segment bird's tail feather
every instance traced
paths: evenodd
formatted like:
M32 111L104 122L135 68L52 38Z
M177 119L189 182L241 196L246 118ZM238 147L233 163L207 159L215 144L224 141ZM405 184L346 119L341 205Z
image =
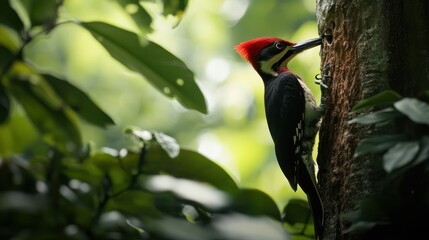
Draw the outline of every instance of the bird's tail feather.
M317 187L317 185L310 176L309 171L305 168L300 168L303 170L299 172L300 181L298 181L300 185L303 190L307 195L308 200L311 212L313 217L316 239L319 239L323 232L324 220L324 211L322 203Z
M319 239L323 232L324 218L324 213L323 206L321 201L320 196L316 188L312 188L314 189L308 192L307 191L307 195L310 208L313 217L316 239Z

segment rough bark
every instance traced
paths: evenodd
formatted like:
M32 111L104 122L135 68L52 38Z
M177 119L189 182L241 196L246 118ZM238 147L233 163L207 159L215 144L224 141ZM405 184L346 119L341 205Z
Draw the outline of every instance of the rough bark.
M325 39L321 53L321 66L322 72L326 64L330 66L329 76L330 76L327 104L327 111L322 124L320 135L318 163L319 171L318 177L325 209L326 224L323 239L359 239L358 236L344 234L343 231L349 227L348 223L342 219L342 215L352 210L356 205L357 201L377 191L383 173L376 170L377 156L353 157L356 145L362 138L371 134L368 130L347 123L354 116L350 114L351 108L360 100L366 98L384 90L393 89L406 96L417 96L420 90L429 88L429 2L425 0L404 1L398 0L371 1L365 0L318 0L317 5L317 12L318 24L320 34L326 31L331 32L333 37L331 44Z

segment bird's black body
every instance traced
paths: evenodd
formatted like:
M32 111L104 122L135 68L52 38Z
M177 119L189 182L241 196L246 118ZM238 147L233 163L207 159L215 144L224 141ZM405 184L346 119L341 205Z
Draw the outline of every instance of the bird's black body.
M297 179L298 169L301 164L301 152L295 149L301 148L304 129L303 118L302 114L295 113L305 113L305 99L303 90L300 85L296 76L288 72L284 72L277 76L264 81L265 87L265 108L268 125L271 135L275 144L275 152L281 169L289 181L292 188L296 191L297 187ZM299 123L302 128L297 128Z
M296 192L298 184L307 195L314 218L316 234L320 235L322 230L323 220L323 208L316 186L315 177L309 174L314 174L314 168L310 170L312 162L308 163L304 162L303 155L311 155L312 145L310 149L303 145L303 139L310 137L315 137L306 135L306 121L305 116L306 92L301 85L299 78L295 74L288 72L283 72L274 77L264 79L265 91L265 110L269 129L275 145L275 151L278 162L284 174L292 187ZM308 158L312 161L311 157Z

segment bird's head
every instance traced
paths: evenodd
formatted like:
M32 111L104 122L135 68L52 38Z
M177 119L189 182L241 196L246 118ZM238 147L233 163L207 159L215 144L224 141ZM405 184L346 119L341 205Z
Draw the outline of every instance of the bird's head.
M287 64L294 56L307 49L320 45L322 42L322 38L317 38L295 43L284 40L279 38L261 37L241 43L235 47L236 51L246 60L250 62L254 68L263 78L266 76L276 76L283 71L288 71Z

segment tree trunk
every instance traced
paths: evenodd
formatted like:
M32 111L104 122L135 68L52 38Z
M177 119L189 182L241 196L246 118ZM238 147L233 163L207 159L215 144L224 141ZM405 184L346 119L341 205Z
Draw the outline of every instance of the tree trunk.
M319 171L318 177L325 209L325 231L322 239L360 239L360 237L342 233L349 227L349 223L342 219L342 215L353 210L357 202L378 190L383 173L374 166L378 163L377 156L353 157L356 145L362 138L370 135L367 128L348 124L349 120L354 116L350 114L351 108L360 100L371 96L384 90L392 89L405 96L416 96L420 90L429 88L429 1L425 0L404 1L400 0L369 1L364 0L318 0L317 5L317 14L319 33L332 33L332 43L329 38L325 39L321 53L321 65L322 73L325 66L330 65L328 86L327 112L322 123L320 135L318 163Z

